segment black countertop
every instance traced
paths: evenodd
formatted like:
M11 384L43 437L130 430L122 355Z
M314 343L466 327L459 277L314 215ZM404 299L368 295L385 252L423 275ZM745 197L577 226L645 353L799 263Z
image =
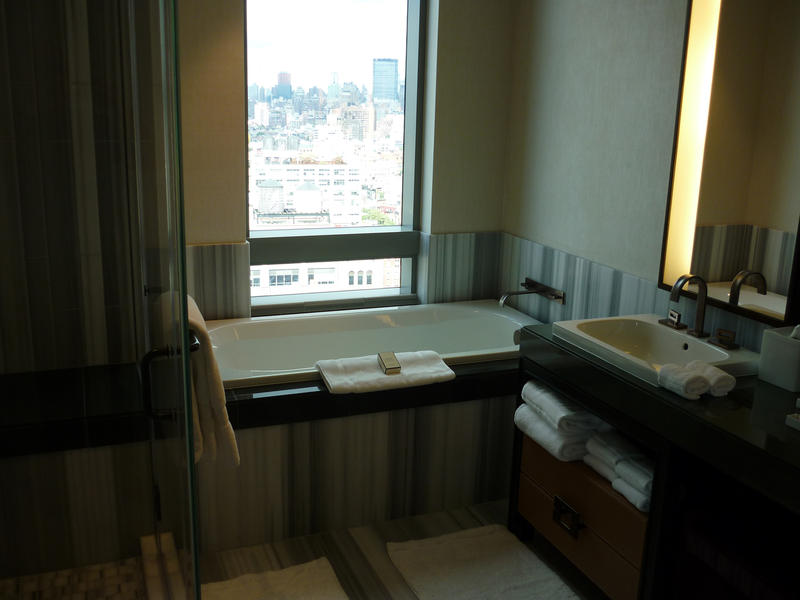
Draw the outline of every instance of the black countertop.
M800 393L788 391L760 380L756 376L738 378L736 388L723 398L704 396L698 401L687 400L665 389L654 387L570 343L553 336L551 325L536 325L523 328L521 343L522 367L525 372L536 375L547 384L570 397L654 451L664 443L672 444L704 461L718 470L800 514L800 432L785 425L785 415L796 411L795 402Z

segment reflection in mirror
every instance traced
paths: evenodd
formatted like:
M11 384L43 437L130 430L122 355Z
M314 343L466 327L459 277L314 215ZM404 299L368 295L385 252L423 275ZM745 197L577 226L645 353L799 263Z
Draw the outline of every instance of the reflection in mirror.
M800 215L800 35L800 3L793 0L723 0L720 9L707 125L699 175L696 217L689 270L709 282L708 295L729 305L731 287L737 273L743 270L761 274L766 282L767 294L757 294L757 276L749 276L739 288L738 306L777 320L784 318ZM682 204L674 196L683 192L675 182L673 190L670 236L677 206ZM669 266L665 263L662 283L671 284ZM687 107L682 105L681 134ZM687 74L692 51L690 46L687 50ZM693 3L693 11L706 2L699 0ZM675 166L676 178L680 169L678 153Z

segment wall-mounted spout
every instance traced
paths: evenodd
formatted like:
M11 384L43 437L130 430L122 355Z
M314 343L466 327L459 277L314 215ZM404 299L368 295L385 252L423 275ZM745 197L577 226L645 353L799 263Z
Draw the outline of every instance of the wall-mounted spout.
M731 284L729 296L729 303L733 305L738 305L741 287L746 281L755 279L757 294L766 295L767 291L767 286L765 278L760 272L756 272L745 270L740 270L735 276Z
M556 301L561 304L565 304L565 295L563 291L552 288L526 277L524 281L520 285L525 288L524 290L507 292L503 294L499 300L499 303L502 308L510 296L529 294L539 294L550 300Z

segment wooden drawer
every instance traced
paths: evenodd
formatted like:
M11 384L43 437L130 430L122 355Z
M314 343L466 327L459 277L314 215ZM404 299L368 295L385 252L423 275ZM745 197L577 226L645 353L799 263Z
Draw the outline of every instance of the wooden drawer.
M636 568L641 568L641 561L644 547L648 516L638 510L613 489L608 481L582 462L563 462L555 458L528 437L523 436L521 470L550 497L559 496L578 512L589 529Z
M520 474L519 512L528 521L561 552L613 600L633 600L637 598L639 579L639 571L612 548L588 527L581 529L576 539L558 524L553 517L554 499L524 474Z

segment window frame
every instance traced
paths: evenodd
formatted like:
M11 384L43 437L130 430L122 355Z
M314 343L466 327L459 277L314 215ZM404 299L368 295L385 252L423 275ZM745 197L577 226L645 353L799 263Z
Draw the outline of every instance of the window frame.
M407 21L405 79L402 205L401 225L397 226L368 226L362 227L251 231L249 225L249 191L244 200L247 208L245 212L247 239L250 245L250 267L268 265L274 268L282 264L392 258L401 258L401 288L376 294L374 290L366 290L356 298L352 292L331 292L303 294L303 299L275 296L251 297L251 312L254 316L313 311L318 304L321 310L343 309L357 307L367 304L386 306L416 303L416 266L420 240L420 202L422 147L422 113L424 85L425 39L427 20L427 0L407 0ZM245 147L247 153L247 125L245 121ZM245 26L245 63L247 58Z

